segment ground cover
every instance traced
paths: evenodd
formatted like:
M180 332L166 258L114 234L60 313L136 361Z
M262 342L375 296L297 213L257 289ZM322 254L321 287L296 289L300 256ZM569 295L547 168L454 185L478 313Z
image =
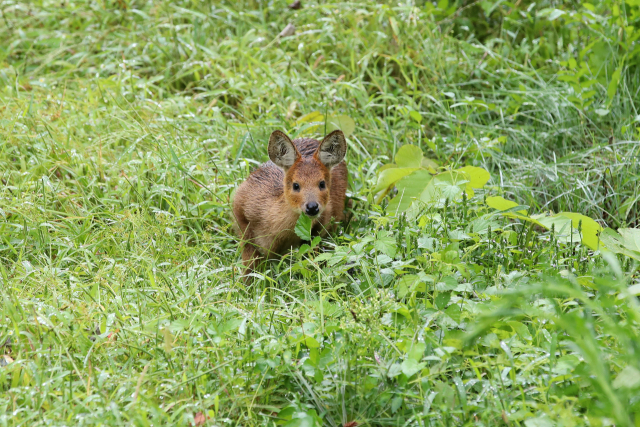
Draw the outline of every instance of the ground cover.
M555 2L304 2L295 10L282 1L0 1L0 391L1 425L508 425L635 425L639 422L638 293L638 153L638 6L633 1ZM251 286L242 284L237 241L232 234L229 201L235 186L266 157L268 133L283 128L292 136L321 135L332 126L346 130L353 219L330 238L307 245L277 263L268 264ZM415 168L405 181L393 179L392 169ZM296 27L293 36L278 37L289 22ZM418 194L422 200L408 204L402 194Z

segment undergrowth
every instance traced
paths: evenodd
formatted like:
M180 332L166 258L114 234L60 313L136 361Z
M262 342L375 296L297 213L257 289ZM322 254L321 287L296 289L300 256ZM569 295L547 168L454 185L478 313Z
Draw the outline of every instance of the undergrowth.
M0 425L421 425L631 426L640 423L638 336L638 242L623 241L616 253L584 244L582 224L544 228L534 222L561 212L581 213L621 233L638 225L638 50L636 46L640 8L633 1L555 2L303 2L300 10L289 9L285 1L0 1L0 387ZM229 200L237 185L264 159L269 132L283 128L292 136L323 135L325 116L352 119L348 155L352 220L316 247L307 245L264 267L251 287L242 284L238 242L232 234ZM474 165L489 172L489 182L468 193L443 184L438 194L402 213L392 209L398 188L384 197L374 192L382 166L393 162L401 147L412 144L424 153L428 175ZM498 196L516 202L510 209L491 207ZM292 37L277 36L289 22L297 28Z

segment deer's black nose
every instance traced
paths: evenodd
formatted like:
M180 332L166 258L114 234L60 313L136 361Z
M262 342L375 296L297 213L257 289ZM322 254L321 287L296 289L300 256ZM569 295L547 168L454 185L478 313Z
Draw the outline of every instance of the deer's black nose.
M319 212L319 207L318 203L314 202L310 202L306 204L306 206L305 211L308 216L314 216L318 214Z

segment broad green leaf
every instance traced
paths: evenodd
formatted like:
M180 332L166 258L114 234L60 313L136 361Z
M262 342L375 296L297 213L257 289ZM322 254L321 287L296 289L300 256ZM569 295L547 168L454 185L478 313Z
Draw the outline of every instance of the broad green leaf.
M407 349L407 354L409 358L414 360L418 362L423 358L424 352L426 348L426 344L422 342L416 342L411 345L409 349Z
M454 264L459 262L459 242L452 242L440 252L442 261L446 263ZM447 277L443 280L447 283ZM448 282L451 283L453 282Z
M436 162L432 160L427 158L423 158L422 161L421 166L429 171L430 173L435 174L439 166Z
M339 115L337 116L329 117L327 121L327 133L338 129L342 131L347 138L352 135L355 130L355 123L353 119L347 116L343 115Z
M610 228L606 228L601 232L600 237L601 242L610 250L616 253L620 253L624 246L624 242L622 236L614 230Z
M515 321L510 321L506 323L508 323L520 338L527 341L531 341L532 337L529 330L523 323Z
M436 238L425 236L418 238L417 243L418 241L418 247L426 249L431 252L435 251L437 248L437 244L438 240Z
M582 243L591 249L597 250L599 246L599 241L598 234L602 231L602 227L594 220L584 215L570 212L564 212L557 214L571 219L573 227L577 230L581 220L582 222Z
M417 291L418 292L424 292L426 289L426 285L420 281L420 276L412 274L402 276L398 281L396 285L397 293L399 298L402 298L411 292Z
M573 229L571 219L558 215L554 215L552 216L542 216L536 219L542 226L548 230L554 228L556 236L560 242L567 243L572 241L576 243L580 241L580 237L575 229Z
M391 409L391 414L395 414L402 405L404 400L403 396L401 395L395 397L391 400L390 411Z
M479 167L469 166L463 167L458 169L458 170L467 174L469 180L468 184L473 188L479 189L484 187L485 184L489 181L490 177L489 172L484 169Z
M409 112L410 117L416 122L419 123L421 123L422 119L422 117L420 113L412 110L412 111Z
M378 177L378 181L375 187L373 188L372 193L375 194L394 185L397 181L406 176L418 170L418 168L407 168L403 167L401 168L392 168L386 169L381 172Z
M317 348L320 346L317 340L313 337L309 335L305 335L303 340L301 341L309 348Z
M401 364L397 363L393 363L390 367L387 373L388 378L393 378L399 375L402 373L402 369Z
M494 215L489 214L477 218L470 223L470 229L472 233L476 233L482 235L487 234L489 226L493 230L500 228L500 223L494 219Z
M463 231L465 230L459 229L454 229L456 230L451 230L446 234L448 234L448 238L452 241L457 241L468 240L472 238Z
M626 295L631 295L636 296L640 295L640 284L635 284L637 285L633 285L627 288L625 292Z
M435 185L442 193L442 197L451 201L456 201L462 199L462 195L466 189L467 180L457 180L445 175L436 179ZM467 192L468 197L473 197L473 190L469 189Z
M324 121L324 117L323 114L318 111L314 111L312 112L307 114L299 118L296 122L297 123L305 123L316 122L320 122Z
M407 358L402 362L401 367L403 373L409 378L415 374L423 369L427 365L424 363L419 363L415 360L411 358Z
M291 420L292 416L296 411L296 408L292 406L289 406L284 408L278 413L278 417L283 420Z
M601 232L600 236L600 240L602 244L606 247L606 249L614 253L621 254L640 261L640 252L629 249L626 245L625 238L618 233L614 229L606 228Z
M313 416L309 415L305 412L296 412L292 417L290 421L283 425L283 427L317 427L321 425L317 422Z
M460 323L461 317L461 309L459 305L457 304L452 304L444 310L447 315L454 321L457 323Z
M493 196L491 197L487 197L486 201L487 205L493 208L498 210L503 211L519 206L516 202L510 201L500 196ZM519 211L520 214L525 215L527 214L526 211Z
M447 304L451 298L451 292L439 292L436 297L434 302L435 302L436 307L440 310L444 310Z
M455 290L458 286L458 282L456 278L451 276L447 276L442 279L442 281L437 283L435 287L437 291L450 291Z
M554 427L555 425L553 421L548 417L545 415L542 416L533 418L529 418L524 421L524 425L527 427Z
M405 212L416 199L420 197L425 188L432 179L432 175L426 170L422 169L418 169L409 175L404 177L395 183L399 193L391 200L387 209L387 211L393 214Z
M395 257L397 246L395 237L391 235L388 231L384 230L378 232L377 238L374 242L374 248L380 252L385 254L391 258Z
M320 300L314 300L307 303L318 315L322 312L324 317L331 317L341 315L343 311L342 308L337 305L323 299L321 304Z
M377 173L378 175L383 172L383 171L389 169L395 168L399 167L397 165L392 163L388 163L378 168Z
M427 203L443 202L446 198L453 202L462 199L462 194L466 189L467 180L465 179L464 174L458 173L455 171L446 171L434 177L425 188L419 199ZM467 190L468 197L472 197L474 193L469 194Z
M399 148L395 156L395 161L398 166L404 168L417 168L421 167L422 163L423 155L422 150L418 147L410 144L406 144Z
M640 252L640 229L630 228L623 228L618 230L624 241L624 244L627 249Z
M333 259L333 253L326 252L319 254L316 258L315 256L314 262L320 262L330 260L332 257Z
M239 318L233 318L219 324L216 329L219 334L222 334L227 332L232 331L238 328L242 322L243 319Z
M299 236L302 240L311 241L311 234L312 220L306 214L301 214L298 219L294 230L295 234Z
M627 366L621 371L613 382L613 387L617 389L620 388L635 388L640 386L640 371L636 368L632 366Z

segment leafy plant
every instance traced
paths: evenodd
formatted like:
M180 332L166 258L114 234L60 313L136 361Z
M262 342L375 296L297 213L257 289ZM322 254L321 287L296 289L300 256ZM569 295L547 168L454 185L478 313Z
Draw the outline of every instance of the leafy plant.
M165 1L65 2L0 0L0 295L0 425L208 425L443 426L638 425L638 399L638 196L638 6L632 1L557 1L321 2L305 0L297 10L283 1ZM309 243L266 266L249 287L240 279L243 270L228 199L252 168L267 160L267 137L275 128L286 128L294 136L320 137L336 127L348 134L349 197L354 201L353 220L323 240L311 238L309 221L296 228ZM287 37L279 36L290 23L296 31Z

